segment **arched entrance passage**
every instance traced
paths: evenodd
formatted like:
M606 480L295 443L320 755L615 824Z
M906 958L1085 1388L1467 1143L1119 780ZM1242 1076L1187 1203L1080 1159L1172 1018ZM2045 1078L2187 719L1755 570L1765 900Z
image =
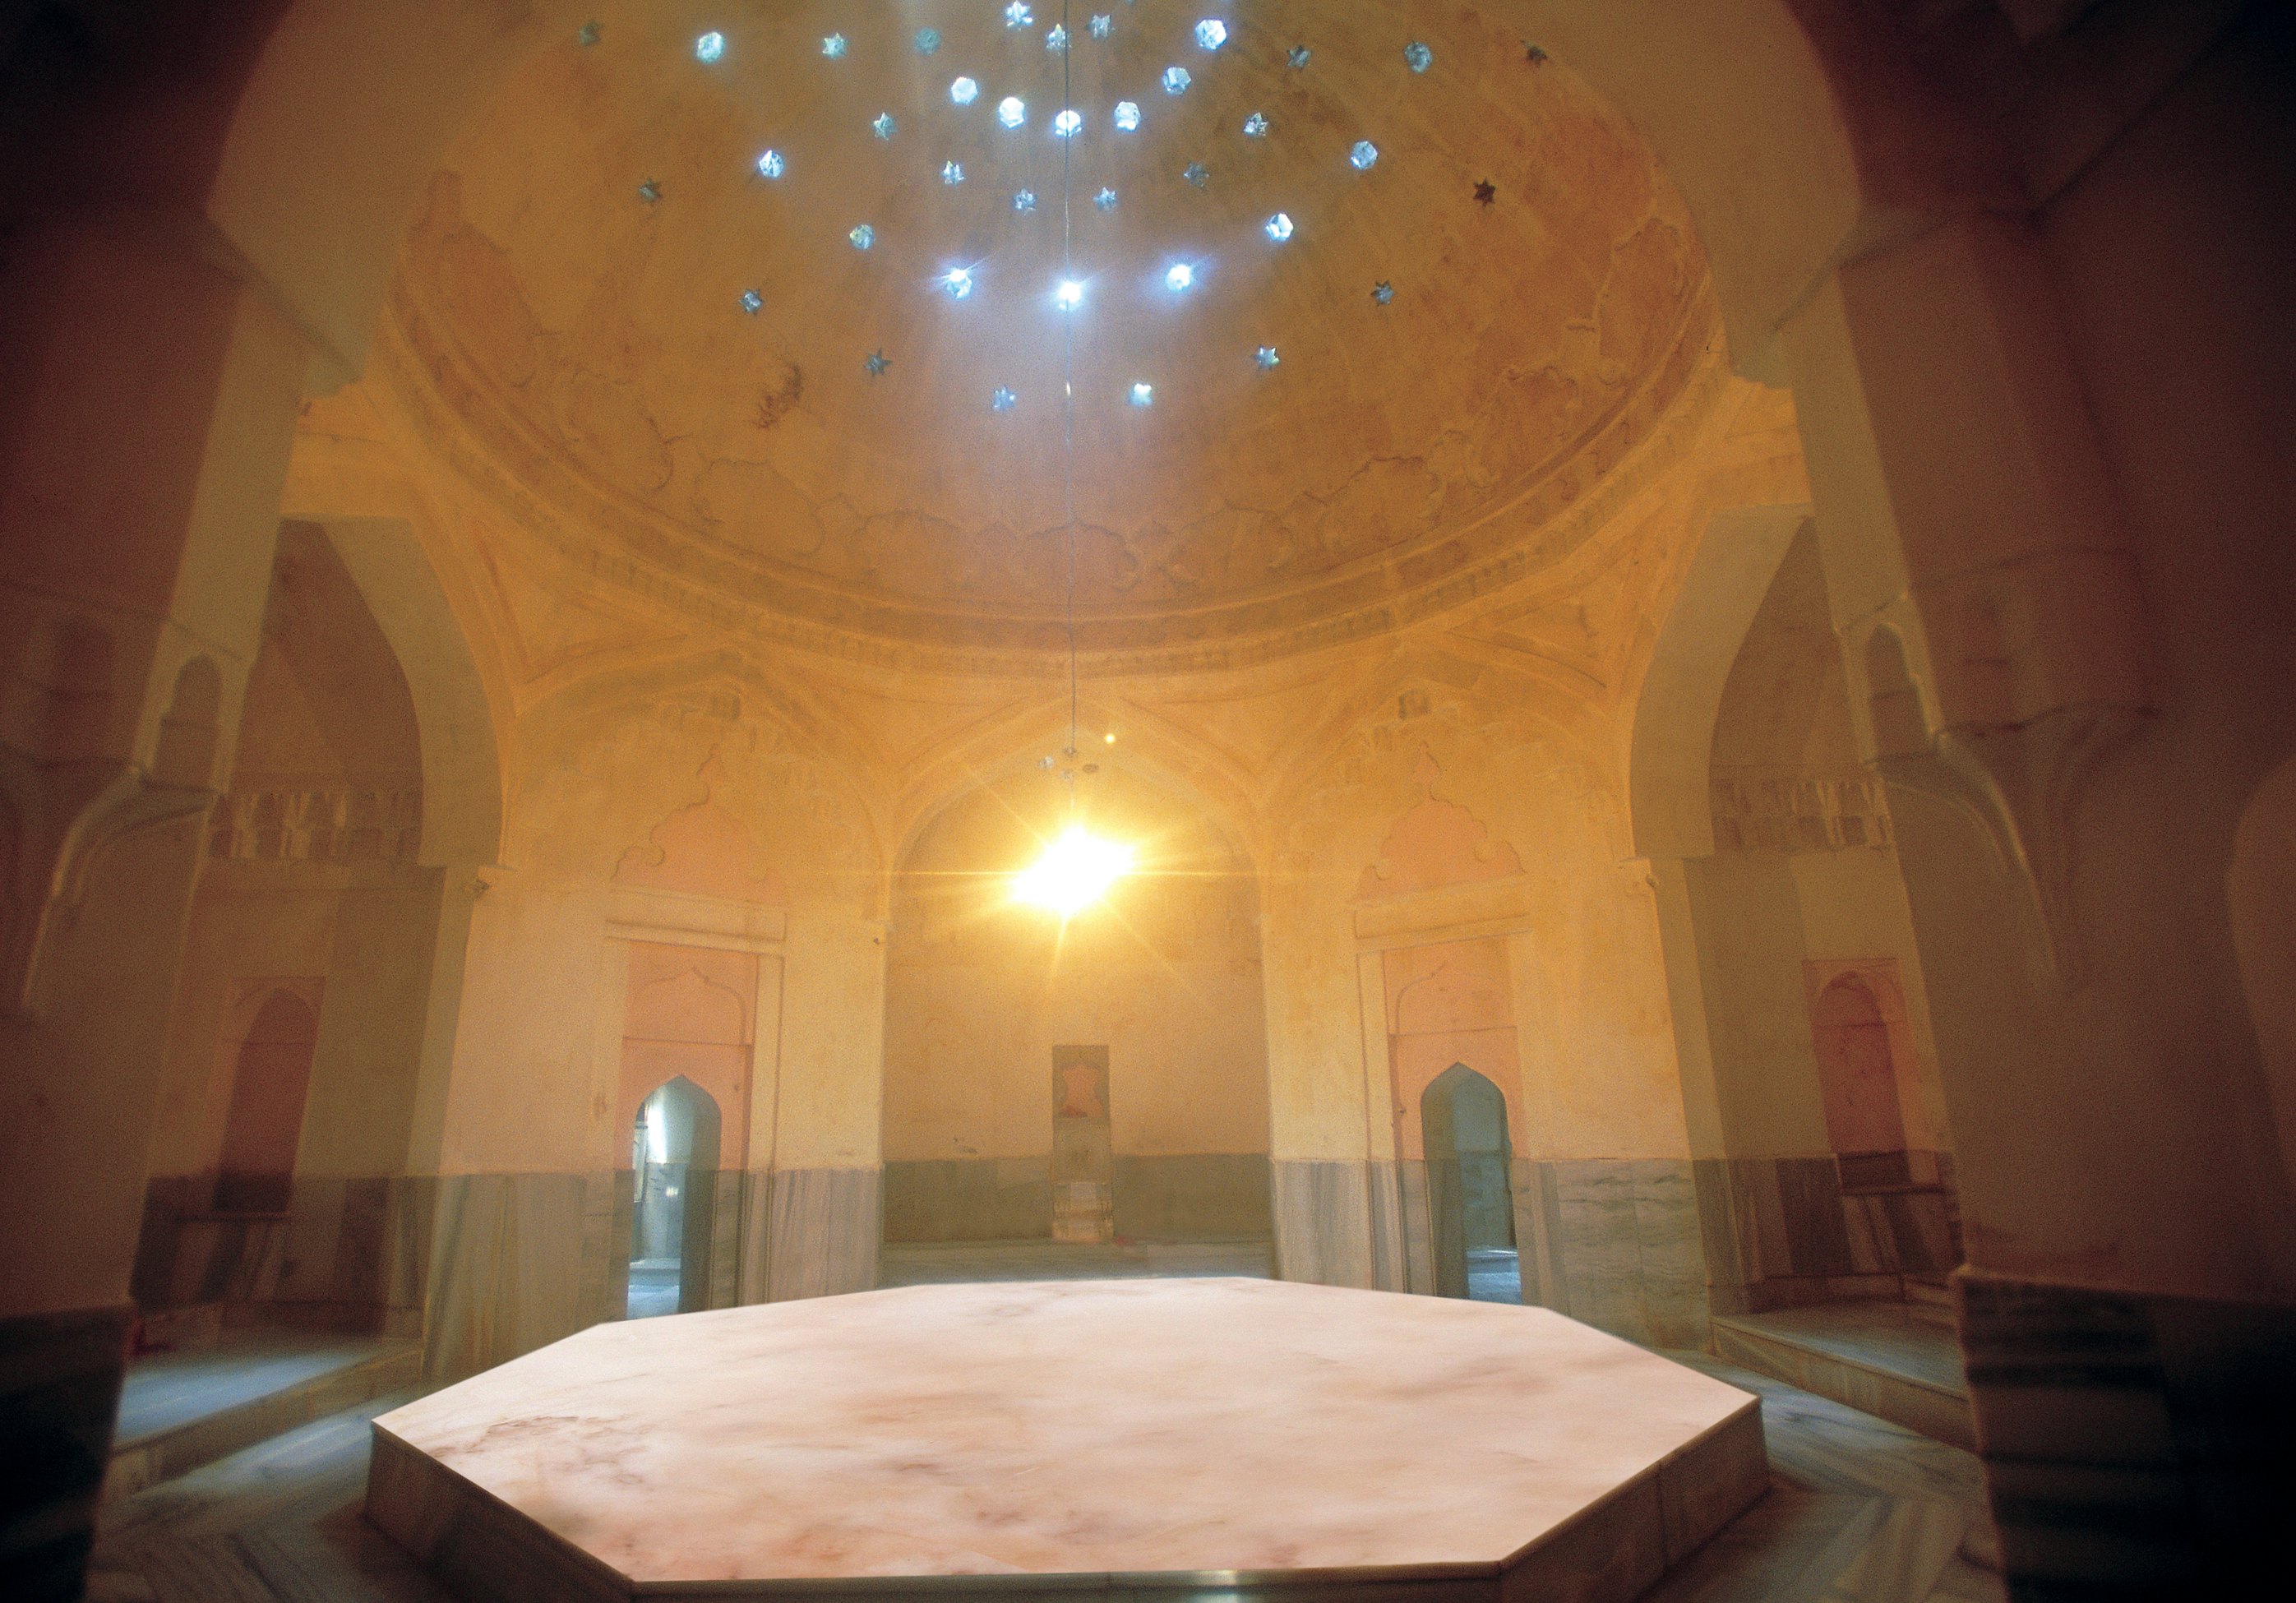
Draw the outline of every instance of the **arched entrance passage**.
M1428 1085L1420 1100L1438 1295L1490 1301L1521 1301L1511 1179L1512 1148L1505 1096L1492 1081L1462 1064L1455 1064Z
M706 1309L709 1304L709 1262L721 1121L717 1100L681 1074L660 1086L643 1101L632 1127L632 1231L627 1315L632 1319Z

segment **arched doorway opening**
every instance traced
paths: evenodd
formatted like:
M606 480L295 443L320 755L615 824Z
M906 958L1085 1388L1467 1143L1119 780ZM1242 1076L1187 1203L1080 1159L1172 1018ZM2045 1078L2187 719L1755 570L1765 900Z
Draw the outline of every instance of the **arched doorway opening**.
M1425 1089L1421 1106L1438 1295L1488 1301L1521 1302L1511 1173L1513 1154L1505 1096L1492 1081L1462 1064L1454 1064Z
M681 1074L659 1087L641 1103L632 1130L633 1194L631 1255L626 1313L631 1319L699 1311L709 1307L709 1263L720 1139L720 1115L716 1099Z

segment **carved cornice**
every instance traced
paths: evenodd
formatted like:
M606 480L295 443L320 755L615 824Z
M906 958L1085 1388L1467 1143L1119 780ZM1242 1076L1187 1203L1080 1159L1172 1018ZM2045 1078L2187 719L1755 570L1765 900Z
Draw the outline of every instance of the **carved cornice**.
M421 790L316 789L237 792L220 799L209 819L209 854L212 859L234 860L344 862L360 860L415 861L419 854L422 820Z

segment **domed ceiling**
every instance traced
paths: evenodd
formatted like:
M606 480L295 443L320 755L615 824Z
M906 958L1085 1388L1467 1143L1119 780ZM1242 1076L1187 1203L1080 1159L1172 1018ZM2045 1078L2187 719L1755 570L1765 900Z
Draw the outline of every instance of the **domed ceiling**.
M394 308L457 460L561 545L604 546L603 570L718 612L950 647L1065 650L1070 523L1083 649L1155 653L1291 630L1374 628L1398 596L1439 586L1534 539L1644 435L1678 397L1714 330L1703 262L1682 207L1628 129L1564 68L1470 10L1383 0L1104 0L1069 8L1034 3L1021 21L996 0L612 9L525 67L438 175L406 249ZM1080 305L1056 303L1064 278L1082 284Z

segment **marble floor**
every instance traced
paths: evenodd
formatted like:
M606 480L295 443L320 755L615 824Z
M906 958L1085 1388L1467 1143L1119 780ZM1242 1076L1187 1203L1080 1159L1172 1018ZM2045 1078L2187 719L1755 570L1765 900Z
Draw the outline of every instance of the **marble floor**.
M1521 1303L1519 1254L1513 1248L1479 1248L1467 1251L1469 1300L1510 1303Z
M630 1265L627 1304L627 1318L640 1319L674 1314L678 1311L681 1282L681 1266L679 1259L634 1260Z

